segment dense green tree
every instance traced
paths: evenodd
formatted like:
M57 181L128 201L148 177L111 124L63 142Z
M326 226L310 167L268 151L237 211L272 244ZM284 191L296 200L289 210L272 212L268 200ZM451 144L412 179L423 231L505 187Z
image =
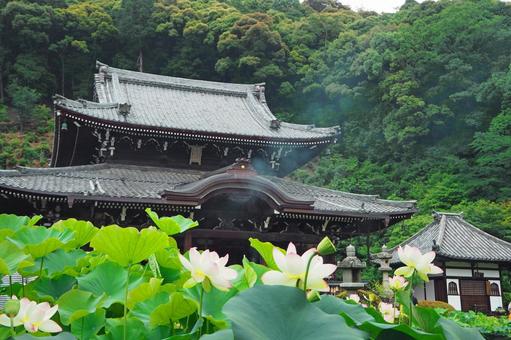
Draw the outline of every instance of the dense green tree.
M401 199L417 199L420 212L412 219L391 227L381 234L347 240L360 246L363 256L384 244L395 245L431 221L431 210L464 211L468 220L499 237L510 239L511 161L511 5L500 1L480 0L407 1L397 13L380 15L370 12L355 12L333 0L201 0L0 0L0 103L0 125L46 133L52 94L60 93L72 98L80 97L91 98L95 59L118 67L176 76L235 82L266 82L266 96L272 109L283 120L321 125L340 125L342 134L338 144L293 175L297 180L334 189ZM22 164L44 165L49 152L49 146L30 142L37 136L10 131L0 136L0 165L6 167Z

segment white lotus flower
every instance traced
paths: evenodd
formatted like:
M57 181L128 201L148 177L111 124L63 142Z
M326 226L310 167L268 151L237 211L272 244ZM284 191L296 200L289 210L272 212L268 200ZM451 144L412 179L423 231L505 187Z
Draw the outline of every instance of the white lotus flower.
M384 320L390 323L394 323L395 320L398 315L398 312L396 308L390 303L381 302L379 305L379 310L380 312L383 316Z
M349 300L351 300L357 303L360 303L360 298L358 294L351 294L346 298Z
M313 248L308 250L301 256L297 254L296 248L293 243L289 243L286 254L285 255L275 247L273 250L273 256L276 264L280 271L273 270L265 273L261 278L264 284L273 285L298 286L303 290L308 260L313 256L311 262L307 279L307 283L306 287L309 289L328 292L330 288L324 279L334 273L337 268L334 264L324 264L321 256L316 255L316 249Z
M219 256L216 252L212 251L206 250L201 253L195 247L190 249L189 254L190 261L180 254L179 253L179 258L184 267L191 273L191 278L185 283L185 287L190 288L199 283L206 283L205 280L209 280L211 284L220 290L226 291L232 287L231 282L233 280L237 277L237 272L230 268L225 267L229 258L228 254L221 258Z
M394 276L390 278L389 279L389 286L392 290L396 291L404 289L408 284L408 283L404 277L397 275Z
M26 330L31 333L35 333L39 330L50 333L61 332L62 328L54 321L50 319L58 311L58 304L51 308L47 301L39 304L26 298L22 298L20 301L20 307L17 315L13 319L13 326L16 327L23 324ZM6 314L0 314L0 324L7 327L11 327L11 320ZM12 298L17 299L14 295Z
M411 277L416 270L421 279L427 282L429 281L428 274L439 274L443 272L442 269L432 264L433 261L436 255L434 251L422 254L418 248L405 245L404 249L401 247L398 248L398 255L402 263L406 265L405 267L400 267L395 271L395 275L401 275L405 277Z

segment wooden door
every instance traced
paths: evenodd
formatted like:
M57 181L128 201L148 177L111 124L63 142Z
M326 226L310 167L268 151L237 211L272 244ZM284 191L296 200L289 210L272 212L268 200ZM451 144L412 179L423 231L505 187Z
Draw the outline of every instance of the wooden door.
M460 279L460 290L462 310L465 311L472 310L481 312L486 313L490 313L490 308L489 299L486 293L486 284L485 280L466 280Z

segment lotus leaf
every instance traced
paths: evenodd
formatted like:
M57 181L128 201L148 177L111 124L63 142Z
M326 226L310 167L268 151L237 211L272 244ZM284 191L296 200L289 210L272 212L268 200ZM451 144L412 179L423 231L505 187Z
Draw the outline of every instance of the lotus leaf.
M79 220L72 218L65 220L61 220L54 224L51 228L56 230L63 231L67 229L74 232L74 239L68 243L67 242L66 249L72 249L81 247L90 242L90 241L98 230L91 222Z
M78 278L78 285L79 289L93 293L96 296L106 295L105 299L103 300L103 304L106 308L110 307L113 303L120 303L124 304L126 280L126 269L118 264L111 262L105 262L95 268L90 272L84 276ZM130 271L128 289L132 289L138 286L144 280L140 273Z
M104 296L95 297L92 293L76 289L71 289L60 297L57 302L59 306L58 310L61 322L65 325L69 325L73 322L92 313L96 312L97 308L101 307Z
M157 213L152 211L149 207L145 211L158 228L165 232L169 236L181 233L187 230L198 226L198 222L191 220L193 219L186 218L181 215L170 217L159 217Z
M20 268L25 267L31 265L31 256L26 254L15 245L6 240L0 242L0 276L7 275L13 275Z
M357 330L348 326L341 316L328 314L308 302L302 290L293 287L279 286L266 286L260 285L244 291L227 302L222 310L231 322L235 339L244 340L254 339L263 340L288 339L299 340L321 339L325 340L336 339L367 339L366 333Z
M50 229L43 227L31 226L33 227L26 227L19 230L10 237L6 238L22 249L23 249L35 258L43 257L56 250L63 247L74 238L74 232L70 230L59 231L54 229Z
M156 252L168 246L168 236L164 233L155 229L150 228L139 231L137 229L130 227L123 228L116 225L101 228L92 239L90 243L91 247L97 251L106 254L113 261L123 266L127 266L133 264L143 261Z

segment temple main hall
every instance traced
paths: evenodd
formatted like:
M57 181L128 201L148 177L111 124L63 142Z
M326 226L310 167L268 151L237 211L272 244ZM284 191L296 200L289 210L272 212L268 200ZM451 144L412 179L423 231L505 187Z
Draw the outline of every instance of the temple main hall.
M57 220L71 217L89 220L98 226L114 224L144 228L150 224L144 208L150 208L161 216L183 215L199 222L199 227L185 232L178 240L185 249L194 246L230 253L234 261L239 261L244 253L250 255L249 238L253 237L278 244L284 244L291 241L303 248L316 244L324 235L339 239L381 230L416 213L415 201L384 200L375 195L354 194L302 184L286 178L291 172L309 162L341 137L339 127L321 128L284 122L277 119L268 107L265 96L265 84L235 84L170 77L115 68L98 62L93 100L73 99L56 96L54 100L55 129L52 159L49 168L19 168L0 171L0 212L26 215L41 214L45 224L50 225Z

